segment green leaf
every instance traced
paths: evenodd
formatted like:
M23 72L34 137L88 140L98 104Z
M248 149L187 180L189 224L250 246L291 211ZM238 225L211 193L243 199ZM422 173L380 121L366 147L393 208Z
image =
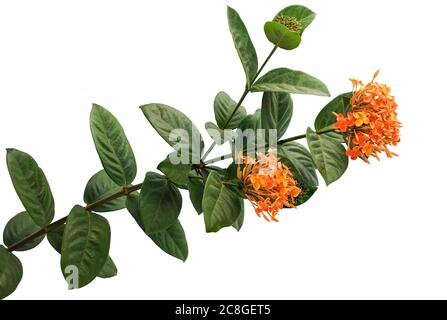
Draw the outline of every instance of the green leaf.
M350 93L345 93L338 96L329 102L320 112L316 118L315 123L315 127L316 131L324 129L333 125L337 121L336 116L332 113L347 115L347 112L351 110L350 104L350 100L352 96L352 92L348 92Z
M229 27L230 31L232 35L234 44L237 51L245 72L246 78L247 86L250 86L255 77L258 70L258 61L256 51L245 26L241 18L237 12L233 9L231 7L227 7L227 12Z
M101 270L98 274L97 276L101 278L110 278L116 276L118 272L117 268L114 262L110 256L108 256L106 261Z
M183 229L180 222L176 219L173 224L166 229L159 232L153 233L148 235L151 239L157 246L168 254L181 260L184 261L187 259L188 253L188 247L186 237ZM134 218L142 230L144 231L143 223L141 217L140 205L139 196L133 195L128 198L127 206L128 210Z
M187 187L189 181L188 177L189 173L192 169L191 164L182 164L184 163L174 164L170 158L175 159L176 154L175 152L171 154L157 166L157 169L161 171L170 180L176 184L183 187Z
M265 91L270 92L279 92L314 95L319 96L330 96L328 89L324 83L317 79L303 72L284 68L278 68L267 73L255 82L249 90L253 92L261 92Z
M324 134L316 134L312 129L308 128L306 133L308 145L314 161L320 173L323 177L327 185L331 184L340 178L346 170L348 166L348 159L345 148L342 145L339 140L330 135Z
M61 253L62 244L64 231L65 229L65 224L63 224L51 231L47 234L47 239L51 246L59 253Z
M307 149L302 145L296 142L288 142L278 146L277 153L278 157L289 167L293 174L295 178L309 186L318 187L318 180L314 163L311 155Z
M87 204L91 204L101 199L103 199L113 194L120 192L123 189L113 181L103 169L93 176L88 182L85 188L84 195L84 202ZM110 212L120 210L125 208L126 197L123 196L99 205L95 207L94 211L99 212Z
M47 238L52 247L59 253L61 253L62 245L62 240L64 236L65 224L64 224L51 231L47 234ZM109 256L106 261L100 272L98 273L98 277L103 278L109 278L113 277L117 275L118 271L113 260Z
M188 256L188 247L186 237L184 231L180 222L177 219L170 227L165 230L155 233L149 235L149 236L157 246L168 254L181 260L185 262Z
M290 94L285 93L271 92L265 92L263 95L261 113L261 118L262 128L266 130L277 130L277 139L282 137L286 131L290 123L293 113L293 102Z
M102 163L103 167L111 179L119 186L129 186L133 181L137 172L137 167L133 151L125 134L123 129L117 119L106 109L94 103L90 115L90 124L92 136L95 144L96 149Z
M8 221L5 227L3 234L3 241L8 247L19 241L40 230L41 228L37 225L36 225L27 212L21 212ZM17 249L17 251L24 251L29 250L35 247L43 241L45 235L41 236L28 242Z
M136 194L132 193L127 197L126 206L129 212L143 231L145 230L142 219L140 215L140 198L139 194Z
M78 287L81 288L93 281L100 272L105 264L109 253L111 232L109 224L105 218L99 215L90 212L79 206L75 206L68 216L63 237L61 252L61 267L64 277L67 276L66 280L71 285L69 277L72 275L73 267L77 268L79 279Z
M16 192L26 210L36 224L41 227L45 227L51 222L54 217L54 199L48 182L42 170L31 156L21 151L14 149L7 149L7 166Z
M182 198L178 189L165 177L153 172L147 173L140 195L140 203L141 217L144 227L145 232L148 234L159 232L165 230L175 223L181 210L182 204Z
M189 179L189 182L188 187L190 199L195 209L199 215L203 212L202 205L202 201L204 192L205 184L204 180L200 179Z
M280 15L288 16L290 17L294 17L299 21L301 28L299 32L300 36L304 31L312 22L315 18L316 14L309 9L303 6L297 5L292 5L285 8L279 12L278 13L275 17L275 18Z
M22 265L19 259L14 255L8 251L5 247L0 245L0 301L15 291L22 278L23 272Z
M237 174L238 165L237 162L233 162L226 168L224 178L227 181L232 180L236 180L238 179Z
M236 220L233 224L232 226L238 231L241 229L244 221L244 203L243 199L240 199L241 205L240 211L239 215Z
M261 119L261 109L257 109L254 114L248 115L244 118L240 125L240 129L243 131L249 129L253 129L256 135L256 130L262 128Z
M307 202L315 193L318 189L318 187L315 187L303 185L299 183L298 182L298 186L301 188L301 192L295 199L294 205L297 206L299 206Z
M234 114L228 123L228 120L235 110L237 105L237 104L227 93L223 92L219 92L216 96L214 102L214 112L217 125L222 129L234 129L238 127L241 122L247 114L246 109L242 106L239 107Z
M306 202L315 192L318 188L318 180L314 163L311 155L305 147L296 142L288 142L278 146L277 155L285 165L289 167L297 184L301 189L302 191L299 196L295 199L295 204L300 205Z
M301 41L301 37L298 32L294 32L290 30L285 26L275 21L271 21L264 24L264 32L267 38L270 42L283 49L288 50L292 50L296 48L300 45Z
M219 128L218 126L211 122L206 122L205 127L208 133L213 140L215 142L219 145L221 145L225 143L226 142L233 141L237 137L237 133L228 129L224 130Z
M64 231L65 229L65 224L61 225L47 234L47 239L51 246L59 253L61 253L62 244ZM113 261L109 256L100 272L97 276L103 278L109 278L117 275L117 269Z
M207 233L208 232L218 232L221 228L231 226L237 219L240 213L241 207L240 198L228 187L223 183L222 179L218 173L213 171L210 174L205 185L204 194L202 205Z
M185 157L189 160L190 163L199 163L201 154L203 150L203 141L199 131L198 130L188 117L178 110L163 104L149 104L140 107L148 121L164 140L178 151L186 151Z

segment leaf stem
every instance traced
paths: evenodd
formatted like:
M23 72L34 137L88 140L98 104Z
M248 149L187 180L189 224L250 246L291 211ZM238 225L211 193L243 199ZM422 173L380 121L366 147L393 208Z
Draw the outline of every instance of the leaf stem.
M9 252L13 252L25 244L39 237L49 233L65 223L68 217L66 216L56 221L34 233L11 245L8 249ZM87 210L92 210L100 205L108 202L123 196L125 196L130 194L141 189L142 183L129 187L124 188L120 191L116 193L87 205L84 208Z
M247 83L246 87L242 95L230 116L229 116L222 129L223 130L227 129L228 126L236 113L241 106L246 97L250 92L250 88L251 86L256 80L272 57L275 52L278 48L278 44L277 46L276 44L261 66L255 75L251 83ZM203 162L207 157L209 155L216 145L215 141L204 154L202 158Z
M300 135L294 136L289 138L278 141L278 145L280 145L289 142L306 138L306 134L302 134ZM316 132L318 134L322 134L335 131L336 129L335 130L332 126L328 126L328 127L322 129Z
M205 165L208 165L222 161L233 157L232 153L224 155L223 155L209 160L204 162ZM284 139L277 142L277 145L281 145L285 143L302 139L306 138L306 134L300 134L300 135L289 137L291 138ZM337 131L331 126L324 128L316 132L316 134L322 134ZM251 149L248 151L252 151L255 149ZM262 146L265 147L266 145Z
M274 47L262 65L259 69L257 73L255 75L253 81L252 79L252 84L253 84L265 67L271 58L278 48L278 45L275 45Z

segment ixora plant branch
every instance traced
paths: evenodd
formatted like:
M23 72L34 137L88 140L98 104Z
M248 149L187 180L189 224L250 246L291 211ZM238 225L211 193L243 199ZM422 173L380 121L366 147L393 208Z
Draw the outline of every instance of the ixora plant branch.
M117 275L117 267L109 255L111 233L107 220L101 213L126 209L150 239L166 253L183 261L187 259L188 249L185 233L178 219L182 206L181 188L188 195L198 215L203 214L206 232L216 232L225 227L233 227L239 231L244 221L244 201L249 201L258 216L269 222L277 222L283 209L297 207L305 203L318 189L318 170L327 185L338 180L347 169L349 160L362 159L365 163L382 153L391 158L396 155L388 148L398 144L401 124L397 118L397 105L388 86L376 82L377 72L368 83L352 80L353 90L337 96L320 111L315 120L314 127L299 135L283 138L292 118L293 108L292 94L330 95L326 85L318 79L303 72L285 68L279 68L263 73L269 61L278 49L291 50L299 47L303 33L315 18L315 13L303 6L293 5L282 10L264 25L264 33L274 47L260 67L256 51L241 17L234 9L228 8L229 28L246 77L246 85L238 102L223 92L218 93L214 102L215 122L207 122L204 127L214 142L206 151L201 134L189 118L177 109L158 103L143 105L141 110L154 129L174 150L157 166L158 172L148 172L142 183L134 184L137 168L133 151L121 125L109 111L94 103L90 117L91 134L103 168L87 182L84 193L84 206L76 205L67 216L53 222L55 211L54 201L50 186L42 170L29 154L15 149L7 149L7 166L14 188L24 207L24 211L16 215L6 224L0 249L0 299L5 298L14 292L21 280L23 272L22 265L14 252L31 250L46 238L54 249L61 255L61 271L70 288L82 288L98 277L107 278ZM262 92L262 107L249 115L243 105L246 96L253 92ZM229 153L213 159L206 159L216 145L229 145ZM223 168L213 165L225 159L234 159L231 164ZM307 139L307 147L296 141Z

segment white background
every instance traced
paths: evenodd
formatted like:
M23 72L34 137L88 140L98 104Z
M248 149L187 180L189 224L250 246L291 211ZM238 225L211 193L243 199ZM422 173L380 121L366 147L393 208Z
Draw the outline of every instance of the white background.
M319 15L305 33L300 48L290 52L279 50L268 67L288 67L312 74L327 83L333 96L350 90L350 76L368 80L377 69L381 70L379 81L389 84L400 105L400 118L403 123L402 142L395 150L401 157L365 165L362 161L353 162L341 180L328 187L323 186L304 207L282 213L279 223L267 223L257 217L247 203L245 224L240 234L230 228L215 234L206 234L202 217L197 216L185 193L181 218L191 248L189 259L183 263L163 253L142 232L125 211L107 214L113 230L111 253L119 269L119 276L106 280L98 279L82 290L68 291L59 266L59 258L46 241L34 250L18 254L24 265L24 277L12 299L99 299L103 298L172 299L214 299L415 298L447 298L447 218L445 206L445 119L447 115L445 97L446 56L445 33L447 28L445 1L301 1ZM202 129L205 122L214 119L212 104L215 94L224 89L236 100L242 92L245 78L227 27L226 4L233 6L244 19L262 61L272 48L263 33L263 24L292 1L204 1L16 1L0 1L0 156L4 160L6 147L14 147L32 154L46 173L56 199L57 218L66 215L74 204L81 203L85 182L101 167L90 136L88 119L92 101L105 106L120 119L133 146L139 166L138 180L142 180L146 171L153 170L171 149L148 124L138 107L145 103L162 102L182 110ZM293 121L286 136L302 133L329 98L296 95ZM0 228L22 208L12 186L3 160L0 169ZM244 105L251 113L260 106L261 94L251 94Z

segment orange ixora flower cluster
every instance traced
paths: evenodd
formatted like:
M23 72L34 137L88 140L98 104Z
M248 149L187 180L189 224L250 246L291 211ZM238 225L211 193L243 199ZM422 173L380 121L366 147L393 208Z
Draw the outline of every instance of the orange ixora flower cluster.
M297 185L289 168L285 165L277 158L274 149L266 154L258 153L258 160L252 158L248 156L244 156L240 153L238 159L238 165L237 176L242 181L245 195L253 206L257 215L264 218L268 221L278 221L276 217L279 211L284 207L295 208L294 199L301 193L301 189Z
M394 96L390 95L390 88L386 85L375 82L379 72L378 70L371 81L365 85L360 80L350 80L353 84L353 94L351 100L351 112L348 112L346 117L342 114L333 114L338 118L333 127L337 129L341 132L347 133L346 137L347 141L347 155L354 160L360 157L367 162L371 155L378 159L378 154L384 152L390 158L397 155L389 150L388 146L393 145L397 145L400 140L399 135L401 124L397 117L396 109L398 105L395 101Z

